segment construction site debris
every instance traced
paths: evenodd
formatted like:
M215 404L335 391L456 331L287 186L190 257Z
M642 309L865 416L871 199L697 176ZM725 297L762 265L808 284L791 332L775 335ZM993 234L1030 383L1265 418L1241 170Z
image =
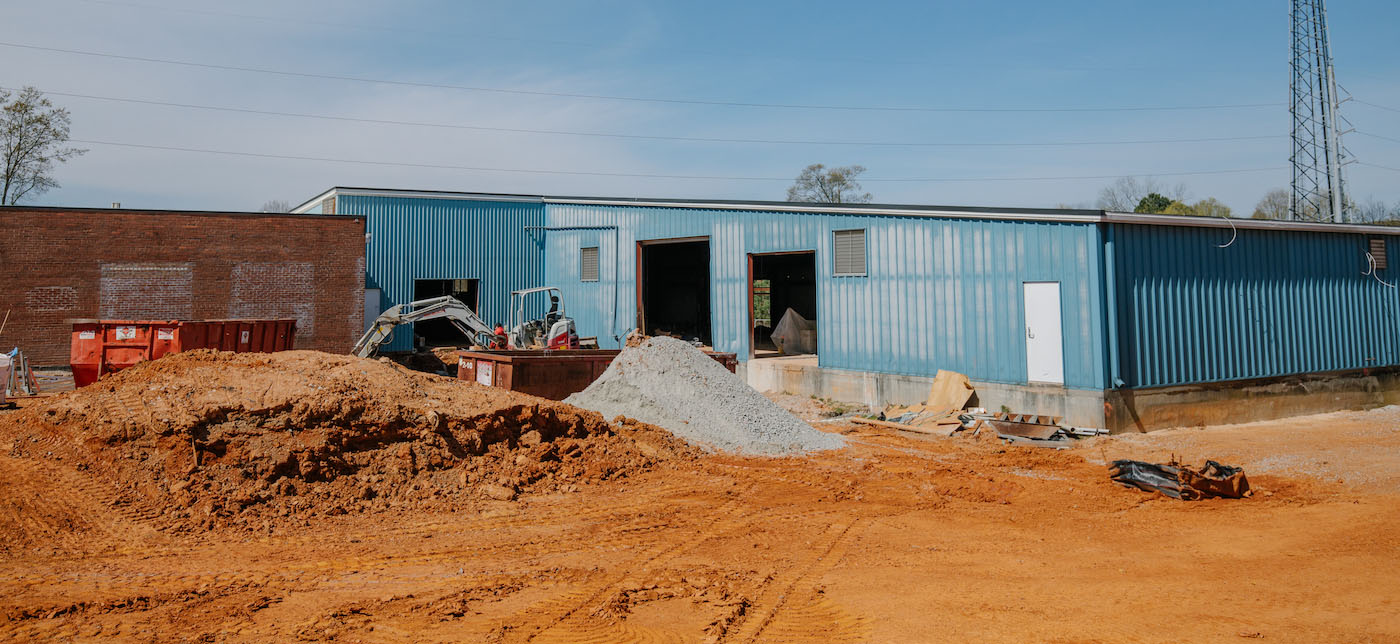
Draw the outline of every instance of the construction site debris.
M796 355L813 354L817 352L817 328L815 320L809 320L788 307L784 314L773 330L770 337L774 344L783 355Z
M939 369L931 385L926 405L931 408L961 410L966 407L974 394L974 389L966 375L960 373Z
M962 427L958 422L951 425L936 425L929 427L906 424L902 423L857 417L850 421L860 424L883 427L915 433L944 436L951 436Z
M567 397L564 402L602 413L606 417L623 416L662 427L687 441L721 450L760 455L785 455L843 447L843 438L816 430L776 405L698 349L682 341L664 337L652 337L636 347L625 348L598 379L585 390Z
M40 385L25 354L16 347L6 354L0 354L0 380L0 404L8 397L37 395L41 393Z
M145 362L8 418L5 434L23 438L15 446L43 439L45 449L107 484L114 504L140 505L175 526L196 527L389 508L458 508L480 499L511 500L518 494L575 489L580 484L626 477L693 450L664 431L634 423L612 425L596 413L529 396L407 370L387 360L374 361L308 351L245 355L199 349Z
M1249 484L1242 468L1223 465L1209 459L1198 471L1178 463L1175 459L1165 465L1125 459L1113 461L1110 466L1110 479L1127 487L1134 487L1145 491L1156 492L1181 500L1195 500L1203 498L1242 498L1251 495Z

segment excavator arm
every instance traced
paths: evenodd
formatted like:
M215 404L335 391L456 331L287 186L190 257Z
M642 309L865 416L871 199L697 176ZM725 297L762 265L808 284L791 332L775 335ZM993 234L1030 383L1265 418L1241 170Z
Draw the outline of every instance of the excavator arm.
M467 337L482 344L487 344L495 335L491 327L464 304L449 295L394 306L380 315L352 349L352 353L359 357L368 357L390 338L395 328L403 324L432 319L447 319Z

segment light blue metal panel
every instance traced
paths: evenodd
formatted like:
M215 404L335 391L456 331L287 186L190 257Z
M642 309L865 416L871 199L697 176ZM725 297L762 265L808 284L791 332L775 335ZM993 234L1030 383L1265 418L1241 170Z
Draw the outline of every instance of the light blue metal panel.
M414 279L479 279L479 314L489 323L506 323L509 292L543 285L543 248L538 235L530 232L527 227L544 225L544 209L541 203L483 201L448 199L342 195L337 197L337 212L366 216L367 244L367 286L382 288L382 308L413 301ZM412 350L412 327L397 331L383 351Z
M960 371L979 381L1025 383L1026 367L1022 282L1055 281L1061 282L1066 386L1092 389L1105 387L1101 260L1098 227L1089 224L667 208L547 204L549 227L616 226L618 230L552 230L546 233L546 281L562 287L582 335L598 335L604 346L616 346L611 339L636 325L636 245L638 241L689 237L710 238L712 335L716 349L748 356L748 253L815 250L817 266L819 363L834 368L928 376L941 369ZM863 229L867 231L867 276L833 277L832 230ZM578 248L593 245L600 247L600 281L579 282ZM614 292L617 296L616 324L612 324Z
M1400 362L1397 346L1397 291L1367 274L1365 235L1267 230L1239 230L1232 244L1230 231L1218 229L1115 224L1112 231L1118 349L1121 376L1127 387L1145 387L1269 377L1394 365ZM1394 285L1399 271L1393 267L1378 272L1378 278ZM1389 257L1396 249L1394 238L1386 238Z

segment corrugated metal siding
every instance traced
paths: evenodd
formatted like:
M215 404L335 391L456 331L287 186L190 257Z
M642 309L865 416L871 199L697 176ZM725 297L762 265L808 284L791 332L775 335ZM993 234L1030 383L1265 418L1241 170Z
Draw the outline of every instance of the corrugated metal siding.
M506 323L509 292L542 285L544 260L540 234L527 231L526 227L544 225L544 205L536 203L476 201L470 200L341 195L337 198L338 213L366 215L366 231L370 237L366 257L368 287L381 289L381 309L412 301L414 279L479 279L479 314L489 323ZM412 328L397 331L383 351L412 350Z
M1397 291L1366 275L1364 235L1256 230L1240 230L1233 244L1220 249L1231 238L1229 230L1114 224L1110 236L1115 265L1117 334L1122 380L1131 388L1269 377L1397 364ZM1380 278L1394 285L1397 271L1393 268L1379 271ZM1387 253L1394 251L1395 238L1388 238Z
M717 350L749 354L747 253L816 250L818 286L819 363L824 367L926 376L941 368L960 371L979 381L1025 383L1026 369L1022 283L1026 281L1061 281L1066 386L1078 388L1104 388L1105 378L1099 228L1093 224L921 218L557 204L546 204L548 226L618 226L613 230L549 231L546 238L546 281L564 289L570 314L577 319L580 335L598 335L605 347L636 324L636 241L704 236L710 238L712 335ZM867 277L833 277L833 230L867 229ZM580 247L600 247L601 281L581 283L578 272ZM614 288L618 290L616 324L611 323Z

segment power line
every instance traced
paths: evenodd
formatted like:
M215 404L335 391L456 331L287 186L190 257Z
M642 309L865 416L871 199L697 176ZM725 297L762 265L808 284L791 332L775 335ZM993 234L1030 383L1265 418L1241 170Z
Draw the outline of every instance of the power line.
M511 168L499 168L442 164L382 161L234 151L93 140L71 139L74 143L143 149L274 159L339 163L344 164L511 173L674 179L743 181L792 181L792 177L773 177L665 174ZM986 182L1112 179L1131 174L1137 176L1185 176L1231 174L1285 170L1286 167L1275 167L1228 169L1220 170L1146 173L1142 172L1098 175L1021 177L936 178L922 177L888 178L860 178L861 182Z
M1387 111L1400 113L1400 109L1394 108L1353 98L1352 101L1360 104Z
M334 28L459 38L463 36L463 31L448 31L381 25L374 25L304 19L295 19L182 7L168 7L136 2L126 2L115 0L73 0L90 4L134 8L150 11L171 12L226 18L232 18L276 24L299 24ZM797 61L809 64L815 62L851 63L929 67L936 63L930 59L897 59L847 55L837 56L822 56L804 52L786 56L772 54L757 56L751 51L667 47L671 52L750 60L757 57L773 60ZM515 43L560 45L597 50L606 48L606 44L595 41L579 41L530 37L504 36L494 33L484 33L478 29L472 31L471 38ZM1055 69L1078 71L1123 71L1122 67L1055 65ZM961 63L945 63L944 68Z
M1231 142L1287 138L1283 135L1263 135L1214 137L1088 141L995 142L918 142L884 141L817 140L705 137L633 134L487 126L353 117L171 102L49 91L44 91L48 95L113 102L248 114L372 124L512 133L687 142L788 145L884 147L1051 147L1141 145L1189 143ZM15 92L19 88L0 87Z
M1355 161L1356 164L1370 167L1398 172L1400 172L1400 168L1391 167L1377 164L1359 161Z
M993 107L989 108L897 106L875 106L748 102L555 92L446 84L317 73L196 62L126 55L4 42L0 42L0 46L75 55L207 69L276 75L285 77L308 78L389 85L517 95L649 103L754 108L855 111L934 113L1084 113L1209 110L1279 107L1281 103L1256 103L1162 106L1076 107L1032 108Z
M1400 143L1400 138L1396 138L1380 135L1370 133L1361 131L1355 131L1355 133L1360 135L1369 137L1393 142Z

